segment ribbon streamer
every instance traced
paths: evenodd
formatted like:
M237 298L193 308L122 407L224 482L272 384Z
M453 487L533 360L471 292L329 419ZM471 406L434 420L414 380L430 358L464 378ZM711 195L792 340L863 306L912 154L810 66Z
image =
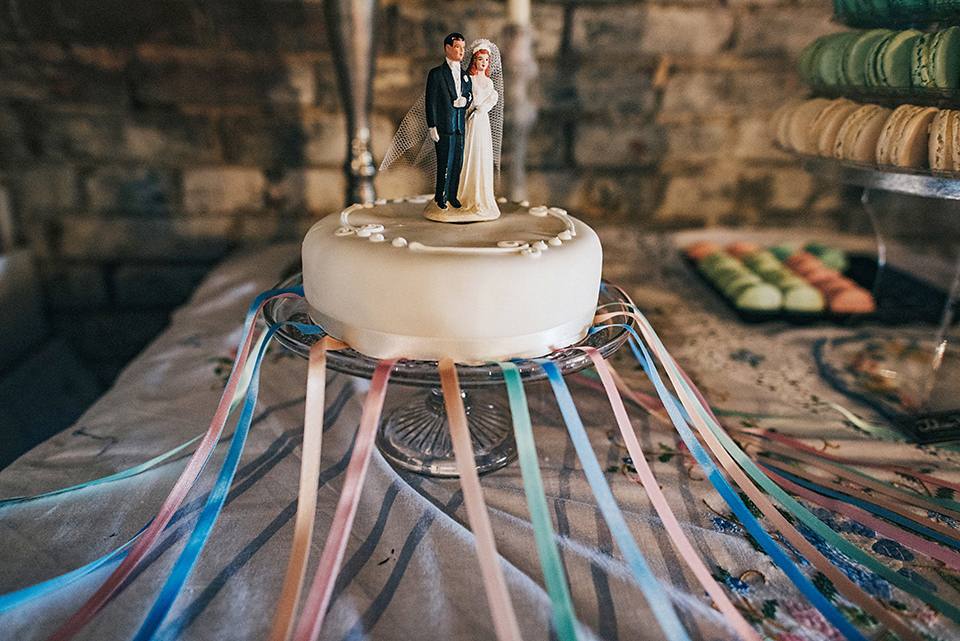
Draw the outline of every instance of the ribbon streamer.
M786 490L808 501L841 514L879 533L886 538L896 541L920 553L939 560L954 569L960 570L960 553L940 546L926 539L908 532L870 514L866 510L859 508L844 500L833 499L795 483L772 471L767 471L771 478Z
M469 523L475 536L479 564L497 637L501 641L521 641L519 628L500 563L500 558L497 552L493 532L481 487L465 410L455 364L452 359L444 358L439 361L439 371L446 413L450 429L453 448Z
M915 516L911 515L904 515L903 511L888 501L880 500L876 497L865 499L861 498L863 494L854 495L852 490L848 488L841 492L825 487L812 479L801 470L793 469L787 470L788 466L769 460L765 460L761 462L768 470L772 469L781 476L797 484L823 495L855 505L870 513L884 518L944 544L956 548L960 547L960 542L957 538L945 535L914 520Z
M59 628L49 637L49 641L65 641L70 639L90 621L116 592L156 540L188 493L205 465L217 442L224 426L248 356L253 336L254 322L259 311L268 299L280 296L287 297L302 296L302 286L288 289L270 290L259 295L251 305L244 323L243 340L226 386L210 426L162 505L157 515L138 538L129 552L97 591Z
M731 627L745 640L760 641L760 636L735 607L709 571L683 531L645 458L644 453L634 431L608 365L596 349L592 347L585 347L584 350L591 359L599 375L611 405L620 431L641 481L670 538L680 555L687 563L705 590L713 599L717 607L726 618Z
M730 438L703 407L695 401L695 395L678 367L644 317L633 306L622 313L638 321L641 332L657 353L682 401L690 410L690 414L699 432L722 465L757 506L804 556L852 600L904 638L919 639L918 635L898 618L881 606L827 560L799 533L751 482L750 477L792 514L833 546L909 593L933 605L952 618L958 612L953 606L924 590L908 579L892 571L834 532L776 485Z
M560 410L589 484L597 500L598 506L619 548L638 583L666 637L672 641L689 641L689 637L680 622L671 604L662 591L658 581L650 569L631 534L625 520L605 479L567 386L556 364L546 359L536 359L544 370L556 396Z
M36 495L11 497L4 499L0 499L0 507L28 502L67 493L102 484L133 477L153 468L184 450L204 436L201 434L149 460L128 469L103 477ZM249 361L244 368L237 389L231 402L229 412L233 411L242 400L250 381L250 365ZM259 343L253 347L252 352L259 351ZM259 341L263 340L265 335L261 334Z
M822 457L775 442L767 441L761 446L769 451L816 467L829 474L873 491L877 494L890 497L900 502L920 508L926 511L939 513L955 520L960 520L960 514L954 508L955 502L939 500L930 500L915 493L902 490L882 482L849 467L834 463ZM948 536L957 536L956 530L940 525L944 534Z
M503 372L509 400L521 473L538 551L548 594L551 599L554 623L559 641L577 641L578 636L576 619L551 520L536 451L527 400L518 367L514 363L500 362L499 366Z
M259 372L267 342L282 325L275 325L266 330L266 337L255 357L252 377L233 439L212 490L188 540L173 567L152 608L135 636L133 641L146 641L153 638L194 567L207 541L225 502L242 454L252 421L259 390Z
M320 341L311 346L309 356L301 467L297 509L294 528L294 537L284 581L269 639L273 641L284 641L292 635L297 606L303 586L314 524L318 490L325 402L327 350L337 341L329 337L323 337Z
M843 457L816 449L796 439L781 433L760 429L736 428L737 431L756 435L765 439L779 442L791 448L812 454L818 458L846 465L858 465L887 471L911 477L938 487L949 488L960 493L960 484L955 483L926 474L906 467L866 461L860 461L853 458ZM960 504L955 501L949 501L943 500L946 507L952 505L960 508ZM934 497L929 497L933 500L942 501Z
M326 541L314 579L296 629L295 637L296 641L317 641L332 594L336 576L342 563L348 538L356 513L362 489L373 448L375 435L386 393L386 389L391 370L398 359L384 359L379 362L375 368L362 412L353 452L348 466L330 532Z
M811 603L828 621L849 638L865 641L863 637L819 591L772 539L726 480L688 426L684 415L665 386L649 354L637 335L637 340L645 370L656 388L680 436L711 483L744 526ZM724 467L737 481L740 487L768 518L772 519L779 529L785 527L784 535L822 572L837 583L834 577L862 594L868 607L887 619L891 618L883 609L839 571L802 537L742 474L722 447L717 450L712 446L712 450ZM643 317L630 311L617 314L601 315L600 320L617 316ZM664 362L666 369L674 385L679 376ZM634 329L628 325L622 325L634 334ZM653 333L650 327L647 333Z

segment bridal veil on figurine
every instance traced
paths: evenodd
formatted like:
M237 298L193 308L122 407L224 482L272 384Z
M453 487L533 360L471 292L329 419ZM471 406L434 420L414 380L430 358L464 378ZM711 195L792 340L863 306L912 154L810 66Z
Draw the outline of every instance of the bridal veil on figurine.
M425 217L442 222L472 222L496 219L500 214L494 191L494 184L499 172L503 125L503 78L500 51L487 39L477 39L466 49L463 36L453 32L444 39L446 60L430 71L425 92L404 118L380 167L382 171L402 161L436 177L435 195L425 208Z

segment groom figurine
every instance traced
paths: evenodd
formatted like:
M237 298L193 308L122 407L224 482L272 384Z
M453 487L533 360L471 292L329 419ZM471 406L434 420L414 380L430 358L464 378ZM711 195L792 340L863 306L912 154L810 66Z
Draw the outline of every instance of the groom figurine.
M437 159L437 172L435 198L436 206L441 210L447 210L447 202L454 208L462 207L457 197L463 158L466 111L472 102L472 85L470 77L460 66L465 50L465 39L460 33L451 33L443 40L447 59L429 72L425 96L426 118L430 136L435 143Z

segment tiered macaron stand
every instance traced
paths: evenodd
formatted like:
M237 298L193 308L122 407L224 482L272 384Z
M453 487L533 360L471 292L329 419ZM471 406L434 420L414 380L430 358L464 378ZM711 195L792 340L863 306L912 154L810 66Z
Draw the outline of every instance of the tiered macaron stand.
M881 296L886 254L885 235L872 198L873 192L878 191L941 200L943 207L960 210L960 172L888 166L796 153L806 171L826 176L862 190L860 201L878 239L878 267L874 293ZM924 345L929 364L921 374L916 368L899 372L900 377L923 378L910 385L920 391L920 405L905 415L888 416L911 434L918 434L917 430L937 430L960 421L960 403L953 398L956 390L950 390L950 377L957 373L957 336L949 337L960 306L960 256L958 256L937 327L932 336L913 336ZM927 29L960 25L960 3L928 3L923 0L890 0L874 3L872 12L865 10L865 4L846 0L834 0L834 19L850 28ZM892 108L905 103L956 109L960 107L960 90L889 87L836 86L811 86L812 94L830 98L844 97L861 102L872 102Z

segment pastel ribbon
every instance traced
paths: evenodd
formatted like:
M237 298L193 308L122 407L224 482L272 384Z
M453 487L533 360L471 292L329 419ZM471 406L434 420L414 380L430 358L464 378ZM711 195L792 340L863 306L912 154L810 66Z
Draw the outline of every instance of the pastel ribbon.
M773 560L824 617L848 638L863 641L863 637L800 571L796 565L777 545L756 519L718 469L688 426L674 399L664 385L651 358L637 336L637 344L646 370L682 439L711 483L744 526ZM890 619L881 608L830 563L797 532L742 473L724 449L712 438L711 450L747 495L784 534L819 570L853 594L862 593L867 607ZM664 357L665 349L661 347L660 357L675 387L680 376L671 370L672 360ZM626 315L639 319L643 317L628 310L615 314L598 316L601 320ZM646 328L640 323L641 330L646 329L645 335L649 339L653 328ZM701 433L710 445L712 435ZM634 330L630 325L624 325L632 334ZM691 394L683 399L689 403Z
M947 488L960 492L960 484L941 479L906 467L860 460L840 456L816 449L796 439L781 433L759 429L737 428L737 431L753 434L765 439L781 443L793 449L811 454L821 459L847 465L856 465L884 470L912 477L935 486ZM946 507L952 505L960 510L960 504L955 501L944 501L934 496L929 499L939 502Z
M760 636L739 612L716 581L686 536L647 462L617 389L611 369L596 349L592 347L584 347L599 375L613 410L619 429L638 475L673 544L708 594L712 597L718 609L725 617L732 628L745 640L760 641Z
M776 485L730 438L696 399L691 387L646 320L636 309L632 308L622 313L638 321L641 332L657 353L682 401L688 407L695 425L714 454L737 483L794 546L852 600L904 638L918 639L918 635L898 618L878 604L828 561L793 527L751 482L751 478L790 512L833 546L912 595L933 605L952 618L959 613L955 607L924 590L905 577L894 572L834 532ZM750 475L748 479L738 465Z
M938 545L928 540L873 516L867 511L853 505L848 501L832 498L819 494L817 490L812 490L793 482L773 471L767 471L771 478L786 490L806 500L843 515L877 532L887 538L898 542L920 553L939 560L955 569L960 570L960 553Z
M253 374L233 438L217 478L191 534L173 567L146 618L135 636L133 641L146 641L153 638L177 596L194 568L224 505L241 457L252 421L259 390L259 371L268 341L281 326L276 324L265 331L266 337L255 357Z
M134 477L159 465L187 448L202 438L203 433L177 446L140 464L113 474L70 486L35 495L10 497L5 499L0 499L0 507L38 500L76 491L95 486ZM231 402L229 411L232 412L242 400L250 381L251 363L247 362L243 369L237 389ZM259 351L259 343L252 348L252 352ZM265 337L262 333L258 340L262 341Z
M960 513L955 508L956 502L923 497L913 492L903 490L877 480L845 465L838 464L827 459L775 441L763 442L762 447L772 452L815 466L832 475L873 491L877 494L893 498L900 502L944 515L956 520L960 520ZM944 527L943 533L949 536L954 536L958 533L951 528Z
M344 557L347 541L356 513L362 489L373 448L375 435L386 393L386 389L391 370L398 359L383 359L376 365L362 412L353 452L345 474L344 483L336 509L330 532L324 546L321 558L296 629L295 636L296 641L317 641L332 594L335 581Z
M509 400L522 479L547 591L551 599L554 623L559 641L576 641L579 637L571 597L562 565L547 503L534 440L528 405L519 370L515 363L501 362L499 366L503 372Z
M589 484L595 496L599 508L627 564L637 581L666 637L672 641L689 641L689 637L680 622L671 604L663 592L657 579L650 569L634 539L607 483L565 382L556 364L546 359L536 360L542 366L552 387L562 415Z
M772 469L781 476L820 494L851 503L868 512L886 519L949 546L960 549L960 540L955 536L943 534L940 528L933 529L934 522L930 521L925 524L919 522L918 517L901 510L893 502L875 497L866 498L866 494L850 488L839 487L842 491L831 489L813 480L811 476L803 471L769 459L765 459L760 462L768 469Z
M470 528L476 539L477 555L497 638L501 641L521 641L519 628L496 548L493 532L481 487L464 405L454 361L449 358L443 358L438 363L445 408L450 429L452 443Z
M268 299L280 296L285 297L302 296L302 287L280 290L270 290L259 295L251 305L244 323L243 339L226 386L210 426L162 505L157 515L138 538L127 555L96 592L59 628L49 637L49 641L65 641L71 638L90 621L116 592L156 540L188 493L205 465L218 440L224 426L248 356L253 336L253 324L260 309Z
M269 639L273 641L284 641L292 635L296 612L305 576L314 524L318 490L318 479L320 472L321 451L325 401L327 351L335 341L329 337L325 337L310 347L309 356L300 478L293 541L285 577Z

